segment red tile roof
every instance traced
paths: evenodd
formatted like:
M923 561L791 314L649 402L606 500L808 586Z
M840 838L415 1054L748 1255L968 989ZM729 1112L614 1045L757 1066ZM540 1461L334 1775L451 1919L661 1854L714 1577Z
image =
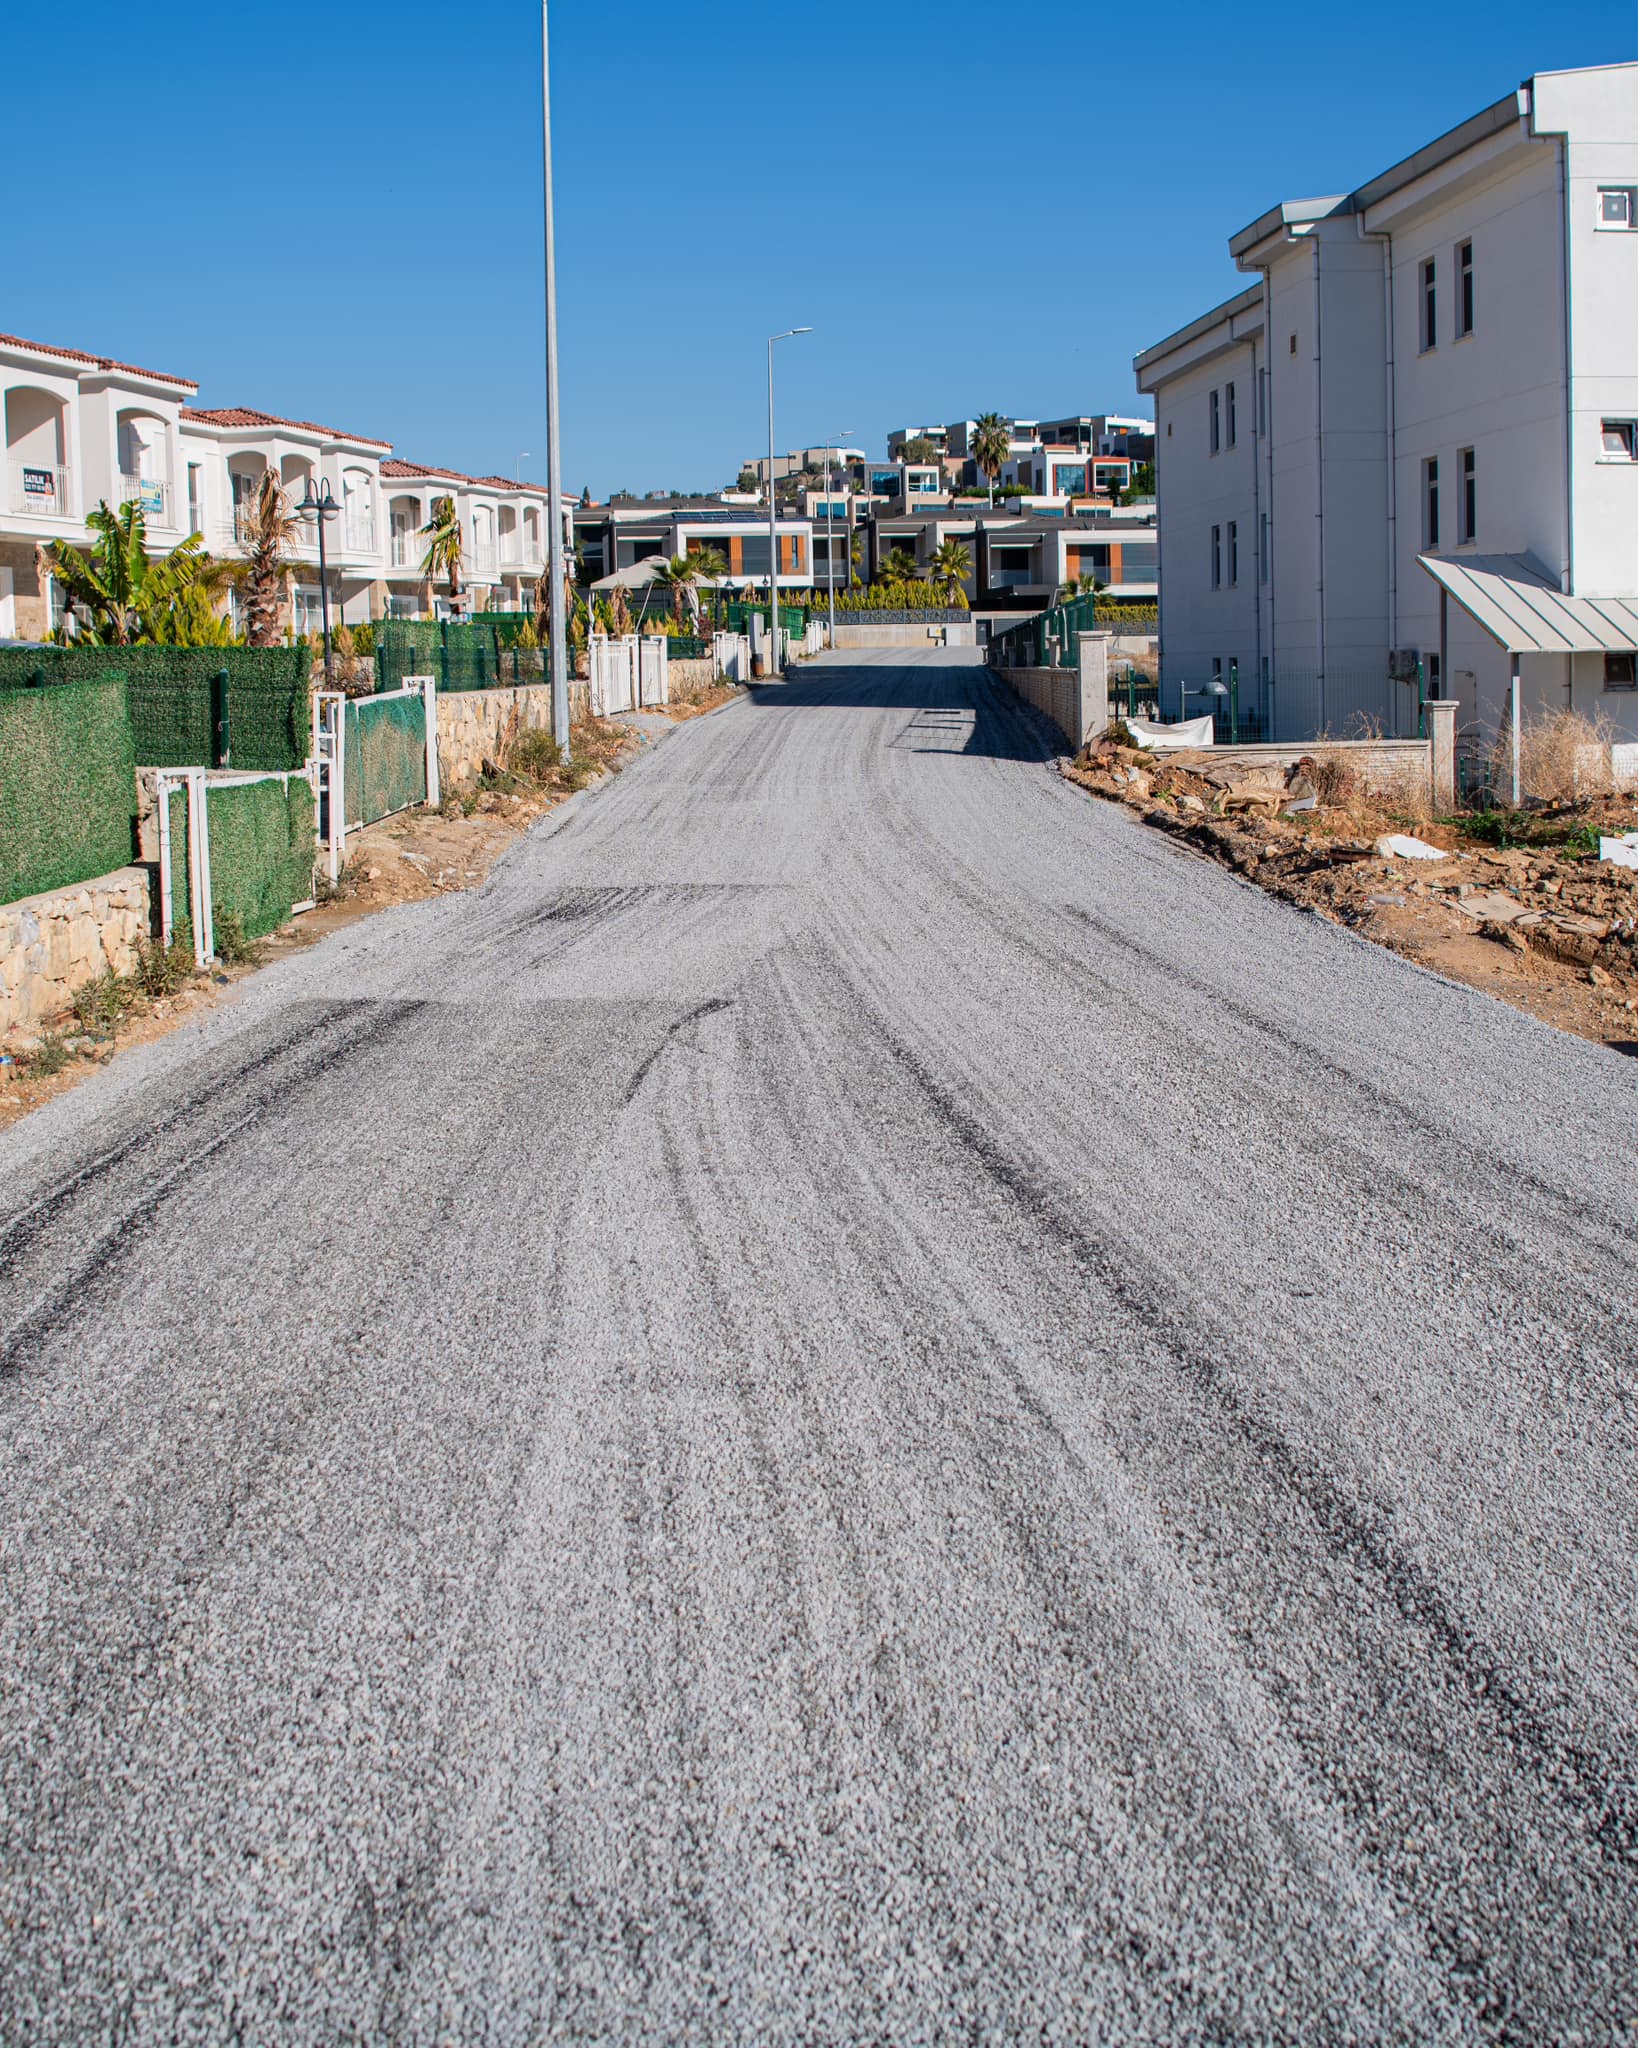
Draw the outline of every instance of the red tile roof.
M548 494L545 487L495 475L479 476L393 458L382 463L381 472L384 477L403 479L422 477L442 478L473 486L509 491L533 492L543 497Z
M99 369L121 371L192 390L198 390L197 381L172 374L142 368L110 358L96 356L83 351L30 341L18 336L0 333L0 345L8 345L66 360L90 365Z
M183 407L180 413L181 418L225 427L268 428L287 427L322 435L333 440L391 449L392 443L372 437L349 433L313 421L290 419L243 407L204 409Z

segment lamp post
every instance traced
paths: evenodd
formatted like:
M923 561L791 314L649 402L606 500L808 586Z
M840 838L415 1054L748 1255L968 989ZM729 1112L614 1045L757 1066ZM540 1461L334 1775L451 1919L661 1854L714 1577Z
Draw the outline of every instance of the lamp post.
M548 567L550 586L548 653L553 713L553 733L563 760L568 761L571 748L565 593L565 553L562 513L560 416L559 412L554 219L549 78L548 0L541 0L541 76L543 147L543 212L547 427Z
M834 528L830 478L831 456L833 449L839 454L843 437L856 431L850 428L842 430L825 449L825 482L827 537L827 592L829 644L833 650L835 645L834 574Z
M328 596L325 536L325 521L339 515L341 507L334 501L328 480L322 480L318 496L314 495L311 471L306 480L304 498L294 509L299 516L316 519L317 525L325 686L328 691L334 688Z
M812 332L811 325L787 330L769 338L767 348L769 474L770 608L771 646L769 680L782 679L777 595L778 581L777 540L777 497L775 471L774 344L779 341Z

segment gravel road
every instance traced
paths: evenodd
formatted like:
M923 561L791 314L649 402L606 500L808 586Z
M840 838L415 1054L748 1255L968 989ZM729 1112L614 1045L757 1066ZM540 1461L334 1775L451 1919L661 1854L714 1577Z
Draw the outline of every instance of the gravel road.
M1062 782L1034 719L960 658L831 656L788 686L681 728L521 845L481 892L382 914L251 979L236 1006L131 1055L0 1139L0 2041L289 2043L1614 2042L1638 2031L1637 1293L1634 1066L1276 903Z

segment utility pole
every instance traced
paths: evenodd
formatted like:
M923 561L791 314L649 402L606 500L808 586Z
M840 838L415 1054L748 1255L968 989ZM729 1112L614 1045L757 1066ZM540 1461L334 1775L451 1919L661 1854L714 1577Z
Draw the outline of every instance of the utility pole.
M774 346L777 341L812 332L810 325L785 331L769 338L767 347L768 413L768 475L770 562L770 604L769 608L770 648L768 680L782 679L782 664L780 656L778 604L777 515L774 384Z
M548 497L549 671L551 680L553 733L565 763L571 749L561 474L561 432L558 383L557 321L549 63L548 0L541 0L541 76L543 140L543 184Z

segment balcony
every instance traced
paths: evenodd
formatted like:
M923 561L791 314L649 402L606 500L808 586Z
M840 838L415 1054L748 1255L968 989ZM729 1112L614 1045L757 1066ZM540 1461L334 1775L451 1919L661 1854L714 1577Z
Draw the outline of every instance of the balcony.
M70 473L67 468L12 461L7 469L7 506L10 513L38 517L64 519L72 517L70 497Z
M145 521L169 526L174 523L172 513L172 487L170 482L136 474L121 473L118 479L118 504L135 503L140 507Z
M502 568L516 568L522 566L525 559L520 536L516 534L503 534L500 541L499 561Z
M345 546L349 553L374 553L376 549L376 531L373 516L366 514L346 514L344 518Z
M390 535L389 556L390 567L418 572L425 555L426 545L420 535L413 530L395 528Z
M466 566L473 575L479 577L496 573L498 565L497 549L493 542L483 543L474 543L470 549Z

